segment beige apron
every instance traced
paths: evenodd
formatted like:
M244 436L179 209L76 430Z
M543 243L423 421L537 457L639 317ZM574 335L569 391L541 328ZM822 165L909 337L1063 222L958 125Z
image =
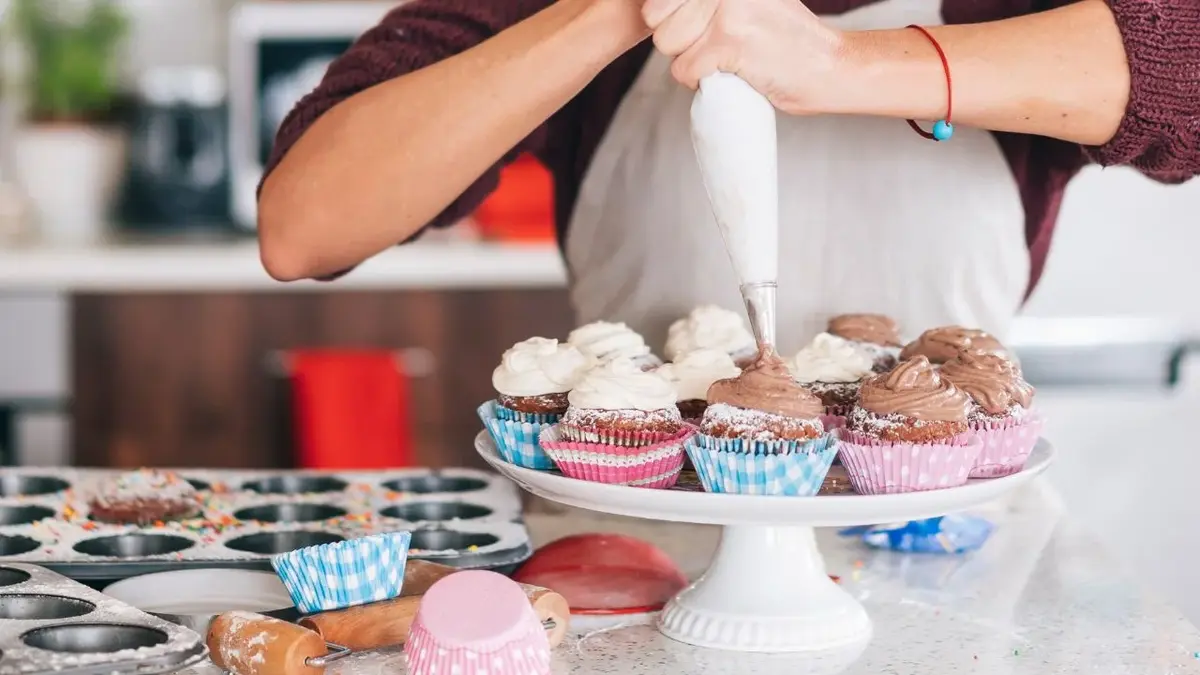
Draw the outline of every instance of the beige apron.
M778 115L780 218L778 341L783 353L794 352L823 328L828 316L845 312L880 312L897 317L907 334L950 323L981 327L1003 338L1021 302L1030 272L1022 206L1015 180L992 134L960 127L950 142L936 143L919 137L901 120L836 116L797 117ZM713 303L737 310L742 307L737 282L708 202L690 139L689 112L694 94L671 79L668 59L655 51L617 112L584 180L566 239L572 298L580 323L602 319L629 323L660 353L668 325L700 304ZM940 0L886 0L828 20L841 28L860 29L941 24Z

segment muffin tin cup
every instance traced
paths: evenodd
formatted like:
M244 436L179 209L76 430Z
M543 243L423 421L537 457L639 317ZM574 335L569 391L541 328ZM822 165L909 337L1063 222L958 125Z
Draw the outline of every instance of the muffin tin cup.
M363 537L352 540L307 547L274 556L270 562L299 610L306 614L335 610L394 598L400 596L411 538L409 531Z
M789 496L810 497L818 493L839 449L836 434L830 434L805 442L778 441L769 443L758 441L751 443L738 439L725 439L698 433L688 440L687 449L702 485L706 492L774 496Z
M37 566L3 562L0 574L0 675L48 675L52 673L70 673L74 675L126 675L174 671L199 662L207 653L202 637L194 632L140 611L78 583Z
M75 579L109 582L143 574L189 569L218 568L271 571L270 557L305 547L323 545L394 532L413 532L411 558L427 558L456 567L510 570L530 555L533 550L521 518L520 495L511 483L493 474L468 469L409 469L381 472L356 472L175 470L179 477L203 489L198 498L204 507L203 518L142 526L99 522L90 518L87 501L92 485L120 475L121 471L66 468L52 481L33 469L0 469L0 482L10 496L0 498L0 566L10 562L38 564Z
M552 422L532 420L520 420L505 416L515 414L500 406L493 400L481 405L477 411L481 420L488 431L505 461L518 466L538 470L549 470L554 468L554 463L540 446L539 435Z
M1023 419L1010 421L1006 423L990 422L978 422L972 424L972 432L982 440L982 449L969 474L969 478L998 478L1020 472L1024 467L1043 429L1044 421L1040 414L1030 411Z
M919 444L881 441L844 429L839 431L840 443L839 456L857 493L865 495L890 494L935 490L964 485L983 448L983 441L978 435L969 432L940 443Z
M675 485L683 466L685 454L684 443L696 432L689 426L673 437L649 445L633 446L580 442L563 438L560 424L543 430L540 440L543 448L563 474L576 479L610 484L657 489L669 488Z

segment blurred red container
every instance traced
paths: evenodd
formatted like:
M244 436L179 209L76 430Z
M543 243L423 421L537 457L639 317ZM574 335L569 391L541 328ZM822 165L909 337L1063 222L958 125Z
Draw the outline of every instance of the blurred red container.
M553 181L552 175L538 160L529 155L524 155L502 170L498 189L481 204L473 216L483 237L496 241L542 243L555 240Z

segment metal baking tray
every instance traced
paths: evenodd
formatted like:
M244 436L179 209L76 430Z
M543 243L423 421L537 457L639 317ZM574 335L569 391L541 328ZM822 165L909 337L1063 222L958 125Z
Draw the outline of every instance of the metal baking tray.
M87 502L98 484L125 472L109 470L24 468L0 470L0 564L10 561L39 564L74 579L111 581L153 572L216 567L268 570L270 556L302 547L393 531L412 531L411 557L459 567L510 571L530 556L533 550L521 516L521 501L514 485L495 474L465 469L362 472L172 470L201 491L203 518L144 526L108 524L89 519Z
M208 655L203 639L195 632L147 614L76 582L38 566L5 562L0 568L0 675L150 675L172 672L199 662Z

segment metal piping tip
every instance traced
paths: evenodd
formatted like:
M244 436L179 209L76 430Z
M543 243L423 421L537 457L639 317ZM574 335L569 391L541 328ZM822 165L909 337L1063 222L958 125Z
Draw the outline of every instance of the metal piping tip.
M760 350L774 349L776 345L776 296L777 286L776 282L757 282L741 285L741 291L746 307L752 331Z

